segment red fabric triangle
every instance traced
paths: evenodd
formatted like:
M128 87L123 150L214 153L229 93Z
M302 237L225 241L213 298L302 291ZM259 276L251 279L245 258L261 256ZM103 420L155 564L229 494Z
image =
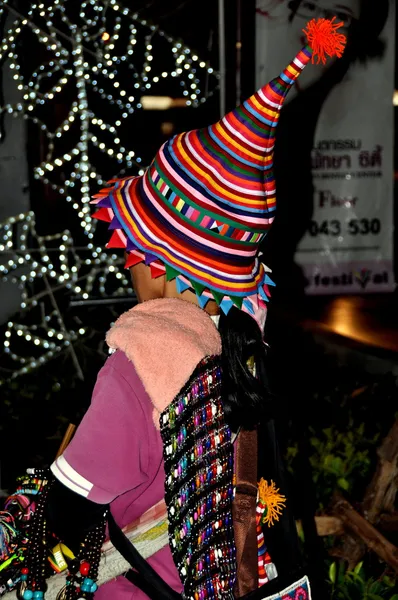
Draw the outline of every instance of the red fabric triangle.
M125 239L120 231L121 230L115 230L112 235L107 245L107 248L112 248L116 249L119 248L125 249L126 245L126 243Z
M92 218L110 223L111 222L114 215L113 216L113 211L110 209L104 208L100 208L99 210L92 215Z
M271 293L268 285L264 284L263 283L263 287L262 285L264 291L268 297L271 297Z
M129 254L126 261L125 266L126 269L136 265L144 261L144 253L139 253L138 255L136 251L129 253Z
M150 264L151 275L153 279L157 278L163 275L165 275L165 267L162 265L156 263L156 262Z

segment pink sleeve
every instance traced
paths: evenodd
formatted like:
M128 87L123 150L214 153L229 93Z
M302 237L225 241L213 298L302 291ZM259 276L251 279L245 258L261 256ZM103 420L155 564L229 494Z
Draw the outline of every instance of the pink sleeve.
M148 424L146 415L134 389L131 380L127 381L121 373L113 367L111 357L100 372L94 390L91 404L72 440L62 456L55 461L51 467L53 474L65 485L79 494L97 503L109 503L121 494L136 487L146 481L148 465L148 445L142 441L148 440Z

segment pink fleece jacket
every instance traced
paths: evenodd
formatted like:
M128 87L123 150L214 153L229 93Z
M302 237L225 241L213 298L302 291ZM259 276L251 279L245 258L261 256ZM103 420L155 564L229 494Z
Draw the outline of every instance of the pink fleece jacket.
M191 303L176 299L161 299L142 303L122 315L106 337L109 348L122 350L133 364L154 406L154 420L157 427L159 415L170 403L188 380L194 369L203 357L221 352L221 342L219 334L207 313Z
M52 466L53 473L66 485L81 495L99 503L111 503L111 510L121 528L133 521L164 497L164 470L161 439L158 427L158 416L185 384L201 359L221 352L220 336L210 317L202 310L190 303L176 299L163 299L146 302L135 307L121 316L107 335L108 345L116 351L108 360L99 374L90 406L72 441L62 456ZM148 597L124 578L120 577L98 589L94 600L143 600ZM175 590L181 591L182 587L170 550L167 546L152 557L149 562Z

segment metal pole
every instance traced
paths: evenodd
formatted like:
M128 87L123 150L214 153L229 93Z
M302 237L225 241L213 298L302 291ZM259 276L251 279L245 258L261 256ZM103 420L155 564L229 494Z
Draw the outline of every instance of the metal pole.
M236 103L235 101L237 107L242 101L241 94L242 96L242 80L241 76L242 62L242 21L241 17L242 11L241 0L237 0L237 4L236 9L237 13L236 17L237 21L236 38Z
M220 117L222 118L226 112L226 55L225 32L225 6L224 4L225 0L218 0L218 13L219 35L219 77L220 97Z

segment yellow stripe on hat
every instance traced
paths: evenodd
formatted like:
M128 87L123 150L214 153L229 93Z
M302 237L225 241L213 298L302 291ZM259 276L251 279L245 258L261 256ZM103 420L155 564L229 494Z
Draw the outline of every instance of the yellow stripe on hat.
M176 208L179 212L184 207L185 203L181 198L176 205Z
M278 111L274 111L266 107L257 100L256 96L252 96L249 101L254 105L255 105L259 112L268 116L272 119L271 120L275 118L275 117L279 117L280 112Z
M294 63L290 63L286 69L286 71L287 71L292 74L292 79L296 79L302 72L302 70L295 67Z

